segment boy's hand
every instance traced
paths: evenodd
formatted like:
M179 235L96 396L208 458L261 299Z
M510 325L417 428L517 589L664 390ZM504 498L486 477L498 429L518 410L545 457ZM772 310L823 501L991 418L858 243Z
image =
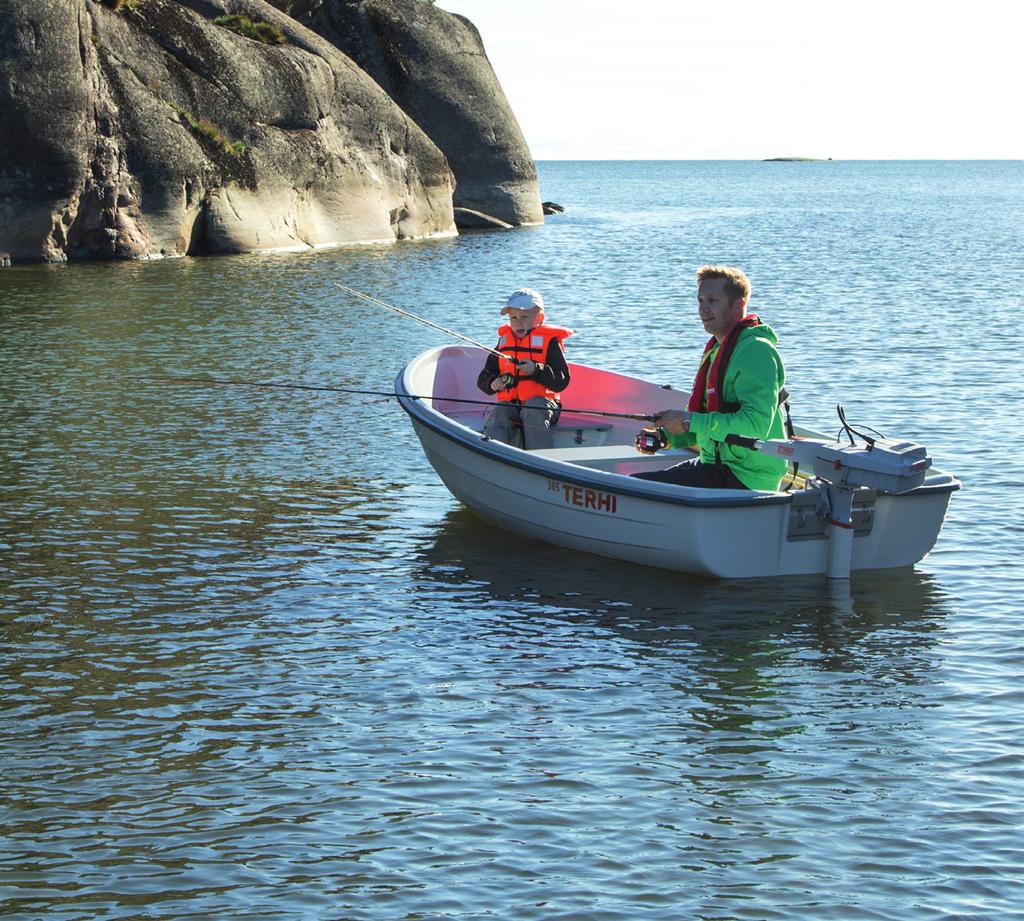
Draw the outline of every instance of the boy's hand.
M502 374L494 378L491 382L490 387L491 391L495 393L509 389L513 383L510 375Z
M538 364L531 360L526 360L518 363L518 373L524 377L531 377L537 372Z

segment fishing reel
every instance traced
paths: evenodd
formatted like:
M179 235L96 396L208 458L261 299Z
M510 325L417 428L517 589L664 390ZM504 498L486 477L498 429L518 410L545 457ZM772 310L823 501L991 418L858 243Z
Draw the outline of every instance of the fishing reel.
M641 454L653 455L659 450L666 448L668 444L667 434L663 428L660 427L656 429L645 429L640 431L635 438L635 447Z
M500 374L497 379L503 390L512 389L515 385L515 377L509 373Z

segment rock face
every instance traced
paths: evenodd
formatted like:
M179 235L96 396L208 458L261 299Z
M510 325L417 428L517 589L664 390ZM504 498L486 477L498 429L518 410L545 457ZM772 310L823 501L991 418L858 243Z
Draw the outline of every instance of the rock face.
M151 257L192 253L304 248L358 241L382 241L455 234L452 206L453 178L444 155L422 130L349 57L263 0L189 0L0 0L0 248L15 261ZM279 28L283 44L265 44L212 22L230 11Z
M466 18L441 10L426 0L272 0L277 5L330 41L363 68L444 152L456 177L455 206L487 214L513 225L544 222L535 164L518 124L485 53L479 32Z

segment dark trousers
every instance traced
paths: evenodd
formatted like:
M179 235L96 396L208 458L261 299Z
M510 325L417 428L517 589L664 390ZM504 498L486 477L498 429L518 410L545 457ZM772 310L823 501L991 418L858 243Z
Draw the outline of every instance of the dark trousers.
M748 489L725 464L704 464L697 457L678 464L661 470L631 474L636 478L679 485L723 489Z

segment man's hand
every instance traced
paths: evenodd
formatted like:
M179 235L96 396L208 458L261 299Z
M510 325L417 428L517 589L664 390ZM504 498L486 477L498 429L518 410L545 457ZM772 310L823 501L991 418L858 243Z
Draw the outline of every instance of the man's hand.
M531 360L526 360L518 363L517 369L520 376L525 377L532 377L536 372L538 368L538 364Z
M509 389L512 384L511 376L507 374L502 374L492 379L490 386L490 390L495 393Z
M681 434L689 431L691 413L687 411L679 410L668 410L659 414L654 420L655 425L662 427L670 434Z

